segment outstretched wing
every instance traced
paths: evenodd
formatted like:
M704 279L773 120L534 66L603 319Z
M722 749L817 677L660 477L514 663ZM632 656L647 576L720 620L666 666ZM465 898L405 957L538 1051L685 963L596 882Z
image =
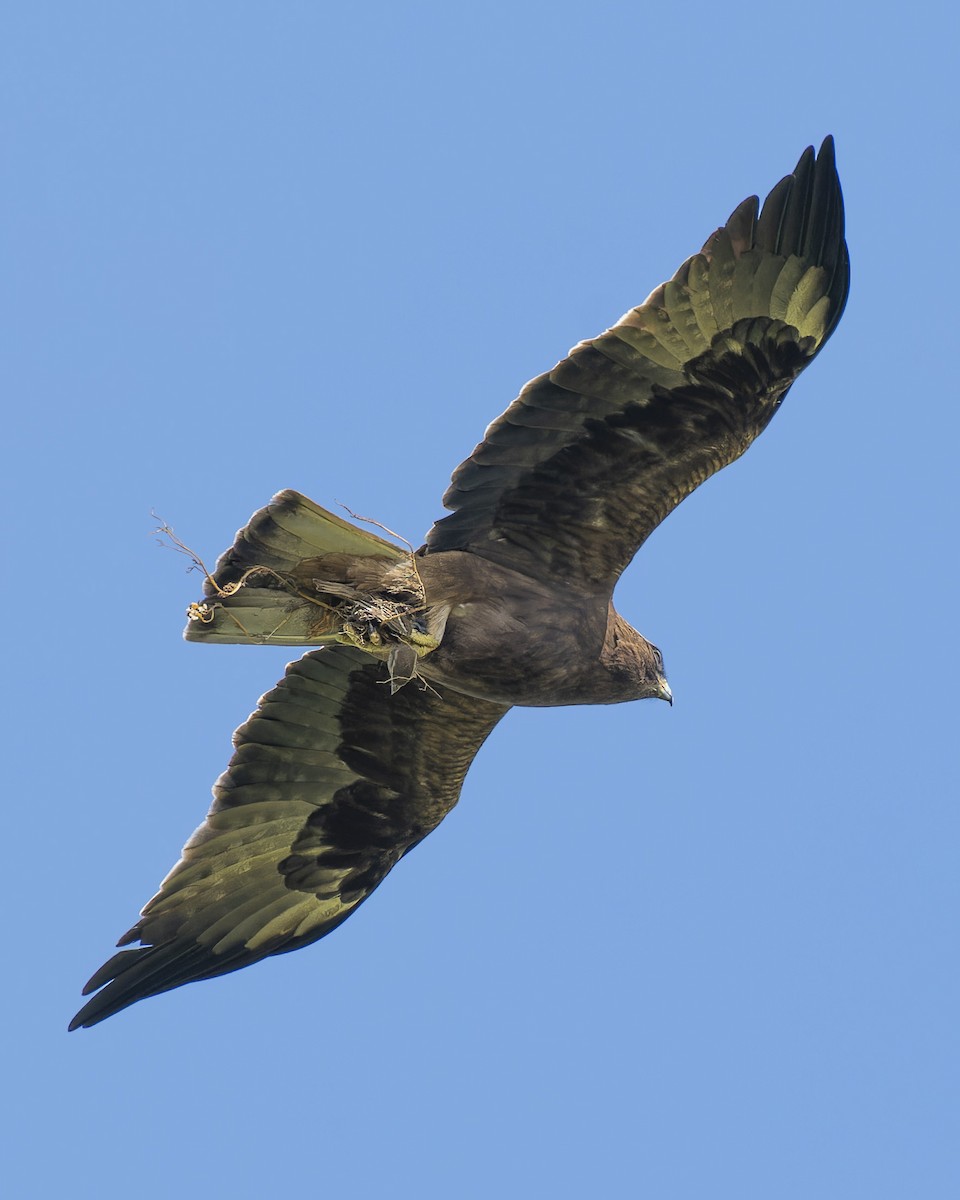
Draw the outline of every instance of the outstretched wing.
M705 479L743 453L771 419L792 382L830 336L842 313L850 283L842 198L831 138L827 137L816 160L808 147L794 171L772 190L758 219L757 197L748 198L676 275L604 334L575 348L556 368L526 385L518 399L488 428L483 442L454 473L443 503L454 512L436 523L427 536L426 552L462 549L532 575L545 573L610 588L652 530Z
M392 696L384 681L383 666L355 648L339 646L312 652L289 666L284 678L234 736L235 755L214 788L214 799L209 815L184 848L182 857L119 945L142 944L115 954L87 983L84 995L100 989L75 1017L69 1028L92 1025L138 1000L191 981L213 977L316 941L347 918L404 855L434 828L457 801L464 777L477 750L508 708L446 690L444 695L411 684Z

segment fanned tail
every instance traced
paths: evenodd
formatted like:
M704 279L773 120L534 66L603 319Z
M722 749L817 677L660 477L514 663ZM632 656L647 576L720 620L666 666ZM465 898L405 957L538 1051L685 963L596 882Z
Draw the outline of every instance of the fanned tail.
M214 573L206 580L203 600L190 606L184 637L189 641L307 646L344 641L341 600L359 595L355 582L337 581L333 566L371 559L371 580L410 557L404 551L371 532L358 527L328 511L293 490L284 490L258 511L237 534L233 545L219 558ZM316 576L330 580L331 591L323 591Z

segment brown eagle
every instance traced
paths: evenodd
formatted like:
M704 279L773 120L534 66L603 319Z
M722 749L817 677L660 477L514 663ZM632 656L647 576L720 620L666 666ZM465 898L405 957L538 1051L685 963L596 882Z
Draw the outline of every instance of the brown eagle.
M810 147L759 208L756 196L745 200L676 275L600 337L582 343L552 370L529 383L455 472L442 503L453 512L434 525L420 550L408 552L286 490L251 518L206 581L204 598L189 608L188 640L318 646L295 662L234 736L235 754L213 789L213 807L138 920L83 990L92 995L70 1026L90 1026L142 998L307 945L339 926L455 804L471 761L492 729L513 705L607 704L652 697L672 701L661 654L615 611L611 598L617 579L654 528L705 479L741 455L769 422L795 379L831 336L844 308L850 282L842 197L829 136L816 157Z

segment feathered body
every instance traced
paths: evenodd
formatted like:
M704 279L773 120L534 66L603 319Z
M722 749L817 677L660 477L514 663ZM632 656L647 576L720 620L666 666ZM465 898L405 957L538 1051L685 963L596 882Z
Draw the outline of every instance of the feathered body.
M810 148L759 209L750 197L679 271L607 332L577 347L551 371L530 382L455 473L443 503L453 512L434 525L419 552L410 553L290 492L281 493L242 529L207 581L204 598L189 608L188 640L317 646L294 664L234 736L235 755L215 786L213 807L157 893L119 944L123 947L86 984L93 995L70 1026L91 1025L143 997L306 945L340 924L456 803L466 770L485 738L512 705L606 704L649 697L671 700L660 653L616 612L611 599L619 576L654 528L705 479L743 453L770 421L796 377L821 349L839 321L850 285L842 198L829 137L816 158Z

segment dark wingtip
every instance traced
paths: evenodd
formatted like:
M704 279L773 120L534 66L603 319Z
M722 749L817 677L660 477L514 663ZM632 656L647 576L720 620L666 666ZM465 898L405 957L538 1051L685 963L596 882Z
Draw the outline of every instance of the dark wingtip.
M762 249L786 257L795 253L811 263L822 266L829 272L828 294L831 300L829 322L821 343L825 343L837 325L845 307L849 286L849 262L844 233L844 208L842 192L836 167L835 142L832 135L826 135L815 157L813 146L808 146L801 155L793 172L779 181L766 197L755 229L754 244Z
M836 327L844 311L849 293L850 275L849 255L845 239L845 211L842 191L836 164L835 142L832 134L828 134L823 140L816 161L814 186L818 193L818 200L826 210L824 239L821 254L824 265L832 268L830 292L832 302L829 324L824 334L823 343L829 338Z
M835 142L834 135L828 133L822 140L819 150L815 151L813 144L807 146L799 157L797 165L791 174L795 176L801 174L815 164L821 164L821 159L826 167L835 169Z

